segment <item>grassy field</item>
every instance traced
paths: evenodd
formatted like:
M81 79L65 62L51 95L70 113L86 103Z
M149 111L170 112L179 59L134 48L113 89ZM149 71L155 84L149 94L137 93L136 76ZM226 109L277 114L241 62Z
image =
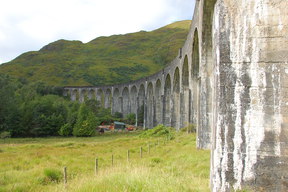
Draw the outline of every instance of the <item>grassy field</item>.
M175 139L167 141L164 137L152 138L139 138L139 132L125 133L109 134L88 138L59 138L11 139L1 140L0 149L0 191L113 191L143 191L147 192L152 191L209 191L209 164L210 152L205 150L197 150L195 146L195 134L177 133ZM63 167L67 167L68 180L66 188L63 183ZM99 170L97 175L95 175L95 159L97 156L99 160ZM140 159L140 147L143 147L143 157ZM128 163L127 159L127 152L128 148L130 152L130 159ZM111 160L113 154L114 162L113 167ZM150 145L150 155L148 152L148 145Z

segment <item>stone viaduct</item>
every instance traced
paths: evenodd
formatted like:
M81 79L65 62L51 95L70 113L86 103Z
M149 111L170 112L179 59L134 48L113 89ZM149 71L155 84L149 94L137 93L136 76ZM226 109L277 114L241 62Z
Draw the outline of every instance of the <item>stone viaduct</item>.
M112 112L120 112L124 114L133 113L137 114L139 110L144 108L144 127L151 128L160 123L180 129L188 123L197 124L197 147L201 149L211 149L211 191L231 191L241 189L250 188L256 191L288 191L288 30L288 0L197 0L190 31L185 42L178 55L168 66L161 71L151 76L129 83L110 86L92 87L64 87L65 95L69 95L72 100L84 101L85 98L95 98L101 102L104 107L111 108Z

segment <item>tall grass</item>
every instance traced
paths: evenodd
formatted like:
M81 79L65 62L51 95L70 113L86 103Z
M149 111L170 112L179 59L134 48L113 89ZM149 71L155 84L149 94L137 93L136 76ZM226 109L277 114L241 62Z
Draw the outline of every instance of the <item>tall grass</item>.
M201 150L197 150L195 146L195 134L176 133L174 140L167 141L164 137L152 138L141 138L138 133L120 134L115 134L109 135L105 133L107 135L89 138L57 138L35 139L7 139L5 144L1 144L0 161L0 191L113 191L184 191L209 191L209 151ZM59 175L65 165L67 167L68 177L68 182L65 189L62 178L59 182ZM96 176L94 172L95 160L97 156L99 160L99 171ZM140 147L143 147L143 158L140 158L139 151ZM130 162L127 161L127 150L130 149ZM114 159L114 166L111 165L111 157L113 153ZM150 155L148 154L148 143L151 147ZM160 142L158 146L158 139Z

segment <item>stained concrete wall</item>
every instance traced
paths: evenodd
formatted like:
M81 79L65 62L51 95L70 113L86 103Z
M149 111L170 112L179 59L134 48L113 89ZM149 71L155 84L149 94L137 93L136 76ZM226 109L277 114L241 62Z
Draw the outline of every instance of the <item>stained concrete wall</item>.
M211 178L213 186L213 191L230 191L234 189L240 189L246 186L252 187L256 191L288 191L288 169L287 144L288 140L287 117L287 108L288 54L287 40L288 28L288 1L274 0L246 0L242 1L234 0L219 0L216 5L214 19L214 49L215 59L214 106L214 131L212 158Z
M88 87L64 87L65 95L70 96L72 100L82 102L86 99L95 98L104 102L103 106L112 108L111 113L120 112L124 114L135 113L138 119L141 106L143 106L144 121L143 126L150 129L160 123L180 129L191 123L197 126L197 147L203 149L211 149L211 191L230 191L247 187L251 187L257 191L288 191L287 187L288 169L287 148L288 92L287 88L288 76L287 41L288 27L288 0L197 0L191 26L186 41L180 50L177 57L162 70L151 76L132 82L110 86ZM103 94L108 90L110 90L109 94Z

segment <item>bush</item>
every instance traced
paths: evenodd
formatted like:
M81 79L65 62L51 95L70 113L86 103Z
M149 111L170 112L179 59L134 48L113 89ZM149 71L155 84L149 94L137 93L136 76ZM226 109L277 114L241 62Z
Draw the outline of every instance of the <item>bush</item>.
M140 136L141 137L145 138L149 137L153 137L166 136L170 138L168 139L172 139L174 138L175 130L174 128L165 126L161 124L158 125L152 129L147 130L143 132Z
M115 112L113 116L113 117L118 118L123 118L123 114L119 112Z
M124 121L125 121L125 123L132 125L134 125L136 122L136 117L135 113L129 113L131 114L127 114L127 115Z
M44 169L44 177L40 179L40 183L43 184L55 183L59 183L61 180L63 176L61 172L62 171L60 171L56 169L46 168L48 169Z
M7 131L5 131L1 133L0 136L1 139L10 138L11 137L11 133Z

